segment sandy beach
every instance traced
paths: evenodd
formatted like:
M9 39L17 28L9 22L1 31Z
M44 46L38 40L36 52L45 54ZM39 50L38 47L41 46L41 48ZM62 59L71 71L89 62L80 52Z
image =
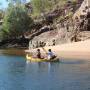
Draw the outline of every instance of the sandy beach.
M52 49L52 51L54 51L56 55L60 58L74 59L85 59L90 60L90 40L88 40L84 41L76 42L65 44L54 46L52 46L44 47L47 52L49 50L47 49ZM30 50L26 50L26 52L36 52L36 49L32 49ZM42 53L44 53L43 49L41 48L40 48Z

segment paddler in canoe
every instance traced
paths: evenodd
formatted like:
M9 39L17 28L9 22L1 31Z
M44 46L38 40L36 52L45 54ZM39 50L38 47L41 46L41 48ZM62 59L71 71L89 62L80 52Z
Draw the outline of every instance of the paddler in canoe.
M48 58L48 60L51 60L57 57L56 56L52 51L53 50L49 49L47 54Z
M40 49L37 49L36 56L36 57L40 59L44 59L44 57L42 57Z
M47 56L47 60L51 60L56 58L56 56L52 51L50 48L48 51L48 53L43 47L43 49L45 52ZM40 50L41 49L37 49L37 58L42 59L44 59L45 58L46 60L46 57L42 57Z
M37 49L36 54L35 53L31 55L29 54L26 55L27 61L36 62L56 62L60 60L57 58L56 57L51 50L52 49L47 50L49 51L44 53L46 53L46 57L45 54L43 58L43 54L42 56L40 49ZM44 51L45 51L45 50L44 49Z

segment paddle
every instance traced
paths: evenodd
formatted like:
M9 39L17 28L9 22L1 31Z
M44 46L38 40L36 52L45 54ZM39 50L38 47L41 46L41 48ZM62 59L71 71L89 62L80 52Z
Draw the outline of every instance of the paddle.
M48 56L48 53L44 47L41 47L47 56L46 57Z
M43 51L47 54L47 52L45 48L43 47L42 46Z

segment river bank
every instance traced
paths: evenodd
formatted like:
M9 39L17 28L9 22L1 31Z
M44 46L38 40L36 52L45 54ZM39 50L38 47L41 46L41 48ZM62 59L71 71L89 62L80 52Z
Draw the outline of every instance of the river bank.
M90 60L90 40L85 40L87 41L83 41L71 43L65 44L54 46L52 46L44 47L47 52L49 50L47 49L52 49L52 51L54 51L57 56L61 58L65 58L74 59L85 59ZM25 52L36 52L36 49L31 49L29 50L25 50ZM40 48L41 52L41 53L45 53L42 48Z

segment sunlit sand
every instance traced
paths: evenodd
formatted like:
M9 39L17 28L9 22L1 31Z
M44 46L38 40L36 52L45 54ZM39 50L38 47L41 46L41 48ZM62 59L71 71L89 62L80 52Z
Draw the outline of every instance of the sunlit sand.
M90 40L86 40L86 41L77 42L65 44L54 46L52 46L44 47L47 52L49 48L53 50L51 51L54 51L57 56L61 58L69 58L73 59L71 58L76 59L86 59L90 60ZM28 51L31 52L36 52L36 49L32 49L30 50L26 50L27 53ZM42 53L45 53L42 48L40 48Z

